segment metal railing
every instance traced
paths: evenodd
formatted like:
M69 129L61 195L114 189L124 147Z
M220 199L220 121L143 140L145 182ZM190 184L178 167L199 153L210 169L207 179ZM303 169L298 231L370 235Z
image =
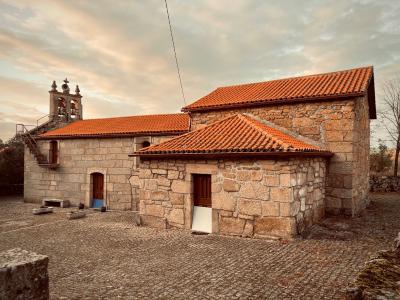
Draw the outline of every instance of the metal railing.
M17 123L16 126L16 133L17 135L29 133L31 131L36 128L36 125L31 125L19 123ZM30 128L32 129L28 129L28 127Z
M56 168L58 165L58 161L52 161L53 157L53 154L51 150L49 150L48 155L42 154L39 149L35 137L36 134L40 134L40 127L50 121L47 121L42 123L38 123L45 118L51 115L45 115L37 120L36 125L26 125L20 123L16 124L16 136L22 137L23 141L34 155L39 165L43 166L47 166L51 168Z
M36 127L38 127L43 124L49 121L49 118L50 114L46 114L48 115L45 115L41 117L38 119L37 119L36 123L37 123ZM44 122L39 125L39 121L45 118L48 118L48 120Z
M36 120L36 125L18 123L17 125L16 123L16 135L23 135L29 133L33 133L41 126L49 122L50 118L50 114L46 114L48 115L45 115ZM43 122L42 120L44 119L46 118L48 119Z

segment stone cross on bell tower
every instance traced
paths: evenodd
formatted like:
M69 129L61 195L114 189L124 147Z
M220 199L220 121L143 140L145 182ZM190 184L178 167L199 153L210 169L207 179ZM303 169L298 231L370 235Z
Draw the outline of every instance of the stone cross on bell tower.
M82 120L83 116L82 105L82 97L80 93L79 85L76 85L75 94L70 94L70 89L68 85L69 82L67 78L66 78L61 86L62 92L57 91L57 85L55 81L52 83L50 92L50 121L53 121L69 123L78 120Z

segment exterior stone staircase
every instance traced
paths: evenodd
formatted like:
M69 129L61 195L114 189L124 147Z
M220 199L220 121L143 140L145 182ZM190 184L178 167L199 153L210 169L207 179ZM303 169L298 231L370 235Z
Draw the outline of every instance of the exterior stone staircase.
M28 125L20 124L16 124L16 136L21 137L24 142L37 161L38 165L42 167L53 168L57 168L59 164L57 163L53 163L49 162L48 156L40 152L37 142L36 137L41 134L52 129L59 127L61 125L57 122L49 120L42 124L37 126L32 129L27 128Z

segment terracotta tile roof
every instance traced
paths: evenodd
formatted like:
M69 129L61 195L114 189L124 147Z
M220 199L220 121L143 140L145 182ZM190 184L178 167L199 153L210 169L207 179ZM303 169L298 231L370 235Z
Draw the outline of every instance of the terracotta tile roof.
M193 103L184 107L181 111L193 111L206 110L230 107L245 106L253 104L266 103L289 102L318 99L365 95L367 91L370 81L373 76L373 66L365 67L348 70L329 73L289 78L256 83L220 87Z
M290 152L327 152L319 147L304 142L296 138L264 124L246 115L236 114L200 129L188 133L174 138L160 144L144 148L134 154L140 156L160 154L193 154L220 153L241 153L246 154L253 153Z
M190 120L188 114L182 113L176 114L144 115L138 116L120 117L114 118L92 119L82 120L74 122L61 128L46 132L38 138L51 138L58 137L62 138L73 137L86 137L109 136L139 135L148 134L181 134L189 131Z

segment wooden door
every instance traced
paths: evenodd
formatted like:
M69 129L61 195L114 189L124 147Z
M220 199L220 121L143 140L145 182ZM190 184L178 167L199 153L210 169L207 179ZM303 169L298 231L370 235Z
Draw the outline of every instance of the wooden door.
M194 206L209 207L211 208L211 175L195 174L193 174L193 194Z
M93 199L104 199L103 194L104 182L104 178L103 174L99 173L93 173Z
M58 162L58 145L57 141L51 141L50 144L50 157L49 162L54 164Z

